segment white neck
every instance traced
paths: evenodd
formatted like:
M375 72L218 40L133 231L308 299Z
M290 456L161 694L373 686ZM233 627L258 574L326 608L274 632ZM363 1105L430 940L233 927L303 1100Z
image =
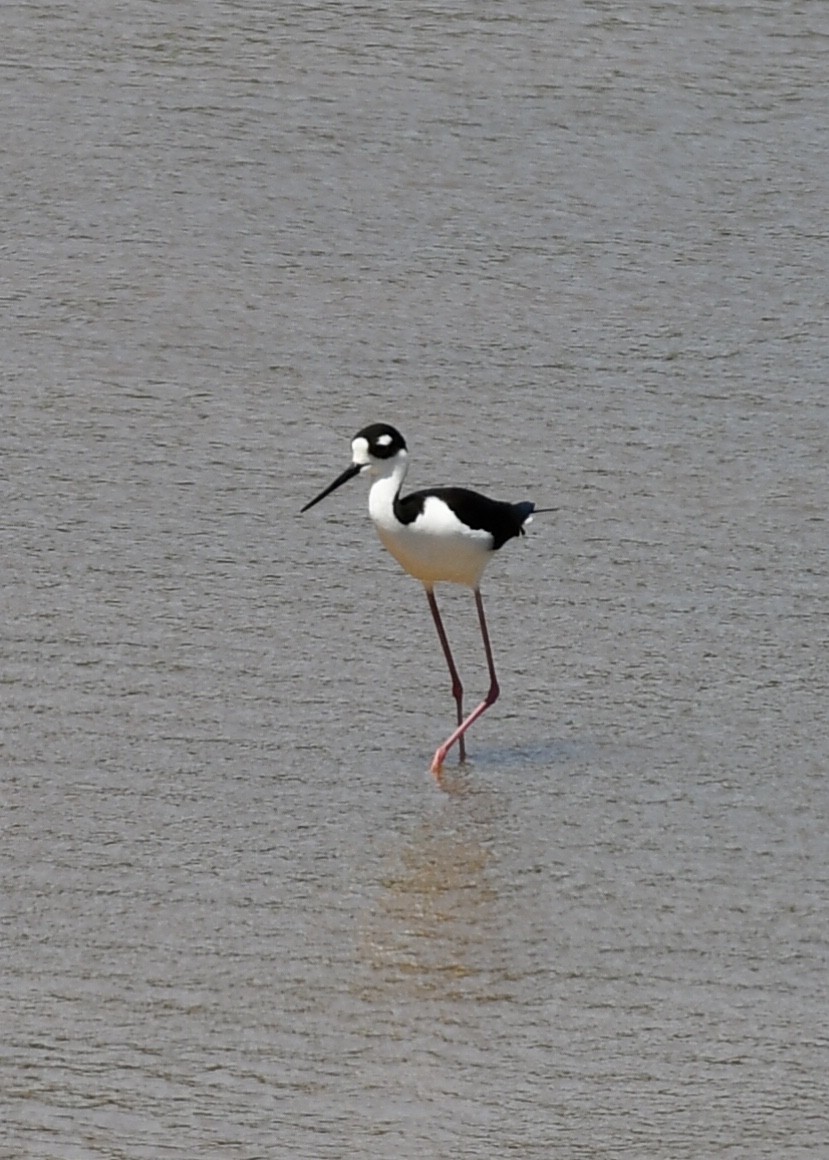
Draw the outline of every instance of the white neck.
M378 527L395 527L394 508L394 501L401 489L407 470L407 458L404 450L390 462L372 466L375 471L379 470L383 472L373 483L370 489L368 505L371 518Z

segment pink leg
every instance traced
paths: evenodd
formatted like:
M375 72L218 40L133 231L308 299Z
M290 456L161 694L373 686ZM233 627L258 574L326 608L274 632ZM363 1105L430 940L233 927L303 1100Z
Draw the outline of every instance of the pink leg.
M430 607L444 654L448 665L452 682L452 694L456 702L458 727L463 722L463 709L462 705L463 689L436 601L433 589L426 587L426 592ZM465 762L465 749L462 736L460 742L460 760Z
M500 690L495 671L493 656L480 591L476 588L474 592L490 678L490 689L481 703L465 720L460 721L457 728L436 752L431 767L431 772L437 776L439 775L448 752L456 742L460 743L461 760L465 760L463 745L463 738L469 728L498 698Z

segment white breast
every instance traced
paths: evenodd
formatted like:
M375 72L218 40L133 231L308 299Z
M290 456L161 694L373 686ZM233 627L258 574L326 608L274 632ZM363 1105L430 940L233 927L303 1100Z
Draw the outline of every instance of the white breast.
M392 504L385 502L387 498L375 485L370 495L369 509L381 541L407 572L428 586L440 582L448 582L477 587L492 553L492 537L487 531L470 529L459 520L445 503L436 497L428 497L421 514L411 524L401 525L394 517Z

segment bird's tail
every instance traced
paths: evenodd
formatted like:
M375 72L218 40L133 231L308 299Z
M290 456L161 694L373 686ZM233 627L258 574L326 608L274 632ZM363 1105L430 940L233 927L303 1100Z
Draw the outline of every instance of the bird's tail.
M525 526L532 522L534 515L548 513L557 511L557 508L548 508L538 509L532 501L524 501L513 505L513 509L521 524L520 530L522 535L524 534Z

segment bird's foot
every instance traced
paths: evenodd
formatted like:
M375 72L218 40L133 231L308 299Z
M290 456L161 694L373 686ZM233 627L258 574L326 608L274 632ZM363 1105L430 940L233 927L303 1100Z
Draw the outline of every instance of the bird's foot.
M437 780L440 780L446 758L452 743L446 743L441 746L436 751L430 767L430 771ZM465 764L467 759L465 748L462 744L459 748L459 765Z

